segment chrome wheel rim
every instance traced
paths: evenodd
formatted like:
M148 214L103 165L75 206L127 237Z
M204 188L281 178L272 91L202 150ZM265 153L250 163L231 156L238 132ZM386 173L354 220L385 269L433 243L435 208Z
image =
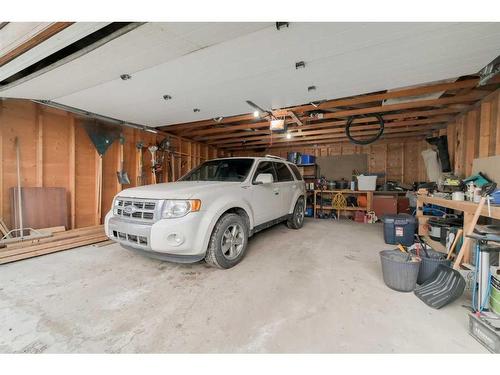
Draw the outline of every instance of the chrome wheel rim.
M303 201L299 201L297 204L295 215L296 222L300 225L301 225L304 219L305 214L304 209L304 205Z
M241 253L243 251L245 238L244 235L244 231L243 227L239 224L230 224L223 234L221 241L221 248L223 256L228 260L233 260L237 258Z

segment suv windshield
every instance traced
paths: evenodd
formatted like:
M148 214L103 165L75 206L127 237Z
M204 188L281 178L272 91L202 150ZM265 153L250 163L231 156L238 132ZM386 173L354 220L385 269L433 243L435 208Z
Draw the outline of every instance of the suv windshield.
M239 182L244 181L247 177L253 164L254 160L249 158L240 159L222 159L207 161L191 171L187 175L180 179L180 181L222 181Z

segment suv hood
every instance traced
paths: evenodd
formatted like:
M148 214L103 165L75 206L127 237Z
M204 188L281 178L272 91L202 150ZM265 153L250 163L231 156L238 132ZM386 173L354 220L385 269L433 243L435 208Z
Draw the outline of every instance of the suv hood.
M196 194L204 191L207 189L213 190L218 188L227 187L229 185L238 185L241 183L235 182L203 181L179 181L181 182L164 183L141 186L122 190L117 196L121 197L151 199L187 199L196 198Z

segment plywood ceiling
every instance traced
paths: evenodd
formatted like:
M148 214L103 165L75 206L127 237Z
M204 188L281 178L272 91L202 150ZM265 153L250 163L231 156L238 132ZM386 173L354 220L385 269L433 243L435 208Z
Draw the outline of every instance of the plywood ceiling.
M251 100L265 108L284 108L323 99L332 99L407 86L473 74L497 56L500 50L500 23L291 23L289 27L277 31L273 23L147 23L81 57L31 80L0 91L1 96L50 100L89 111L123 120L153 126L166 125L248 113L252 110L244 101ZM132 79L123 82L119 77L123 73L132 74ZM297 61L305 61L305 69L294 69ZM306 87L315 85L317 90L309 92ZM171 95L173 100L162 100L165 94Z

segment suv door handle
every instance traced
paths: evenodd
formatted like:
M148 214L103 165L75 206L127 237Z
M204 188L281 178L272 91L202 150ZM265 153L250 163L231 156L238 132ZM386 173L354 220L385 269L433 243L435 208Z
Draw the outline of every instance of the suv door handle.
M274 188L273 191L275 195L279 195L279 188Z

